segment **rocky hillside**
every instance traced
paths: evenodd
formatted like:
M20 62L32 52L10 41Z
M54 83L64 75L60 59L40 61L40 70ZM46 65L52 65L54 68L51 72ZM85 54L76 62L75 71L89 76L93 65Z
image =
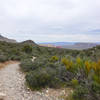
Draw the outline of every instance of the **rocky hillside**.
M16 43L16 40L10 39L7 38L1 35L0 36L0 41L3 41L11 43Z

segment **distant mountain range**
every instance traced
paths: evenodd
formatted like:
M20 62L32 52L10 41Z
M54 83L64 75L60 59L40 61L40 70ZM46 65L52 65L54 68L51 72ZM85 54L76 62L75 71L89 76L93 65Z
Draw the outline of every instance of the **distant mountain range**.
M50 44L56 46L68 45L72 45L76 42L51 42L53 43L49 42L45 42L43 43L38 43L41 44Z
M45 42L43 43L37 43L41 46L45 46L50 47L61 48L72 49L81 50L90 48L94 47L98 45L100 45L100 42L92 43L90 43L86 42L88 43L82 42L84 43L80 42L55 42L51 43L49 42ZM0 41L3 41L13 43L17 43L17 41L13 39L9 39L1 35L0 36ZM31 44L34 45L32 44L37 45L34 41L30 40L28 40L21 43L27 44Z
M100 45L100 42L92 43L90 43L86 42L88 43L82 42L56 42L52 43L40 43L40 45L43 45L48 46L48 45L52 47L55 46L53 47L58 47L59 45L60 48L73 49L79 50L86 49L94 47L98 45Z
M100 44L97 43L76 43L72 45L63 45L62 48L72 49L81 50L91 48L96 46Z
M17 41L13 39L9 39L1 35L0 36L0 41L3 41L12 43L16 43Z

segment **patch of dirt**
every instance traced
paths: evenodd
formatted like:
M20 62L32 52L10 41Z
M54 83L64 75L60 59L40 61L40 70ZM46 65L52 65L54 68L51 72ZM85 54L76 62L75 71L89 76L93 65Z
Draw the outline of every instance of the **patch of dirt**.
M0 68L2 68L10 64L13 64L19 62L17 61L5 61L7 62L0 63Z
M71 88L65 88L59 89L55 89L47 88L49 89L45 89L42 91L45 95L51 97L56 99L54 100L56 100L57 97L58 98L62 100L63 100L64 97L67 97L74 92L73 91Z

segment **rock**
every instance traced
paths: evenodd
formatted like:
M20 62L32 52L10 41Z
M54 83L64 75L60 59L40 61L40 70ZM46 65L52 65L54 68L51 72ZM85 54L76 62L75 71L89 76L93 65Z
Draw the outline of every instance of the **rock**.
M46 94L47 93L50 91L46 90Z
M36 58L36 57L33 56L32 61L33 63Z

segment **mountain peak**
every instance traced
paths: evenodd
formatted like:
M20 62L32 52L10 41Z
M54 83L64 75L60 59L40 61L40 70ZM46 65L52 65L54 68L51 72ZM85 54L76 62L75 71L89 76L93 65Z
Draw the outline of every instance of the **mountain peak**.
M21 43L27 44L36 45L37 45L34 41L30 40L27 40Z

